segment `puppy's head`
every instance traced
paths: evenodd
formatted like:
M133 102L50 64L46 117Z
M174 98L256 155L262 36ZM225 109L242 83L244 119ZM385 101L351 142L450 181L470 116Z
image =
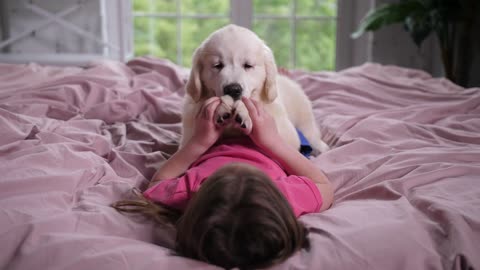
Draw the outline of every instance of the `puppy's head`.
M242 96L249 97L268 103L273 102L277 96L277 69L272 51L256 34L245 28L234 25L229 25L212 33L196 50L193 57L191 74L186 86L187 93L195 101L214 96L230 95L234 100L239 100Z

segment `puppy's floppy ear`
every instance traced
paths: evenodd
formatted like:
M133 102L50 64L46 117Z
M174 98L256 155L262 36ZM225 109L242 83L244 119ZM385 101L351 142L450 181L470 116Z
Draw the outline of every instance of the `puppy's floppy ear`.
M186 90L187 94L189 94L195 102L199 101L202 95L202 84L200 76L201 68L201 64L200 60L202 52L202 47L198 47L195 51L193 56L191 72L190 71L190 76L186 84Z
M277 68L272 50L268 46L264 45L264 60L266 72L266 77L263 90L261 94L261 98L266 102L269 103L273 102L276 98L278 94L277 85Z

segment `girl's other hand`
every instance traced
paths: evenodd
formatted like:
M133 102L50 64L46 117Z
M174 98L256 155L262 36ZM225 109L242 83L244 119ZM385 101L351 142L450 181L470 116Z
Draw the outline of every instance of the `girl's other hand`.
M256 101L248 98L242 97L242 101L243 101L249 113L249 115L252 121L252 131L248 134L255 144L262 148L268 148L272 146L277 145L281 141L274 118L264 109L263 105Z

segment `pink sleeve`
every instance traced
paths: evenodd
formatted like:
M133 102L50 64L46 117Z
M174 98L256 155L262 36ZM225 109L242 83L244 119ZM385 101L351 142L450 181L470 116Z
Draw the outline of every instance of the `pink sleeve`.
M320 193L318 189L315 185L313 181L306 177L299 176L293 175L292 175L274 180L274 182L290 204L294 212L296 217L309 213L319 212L323 201Z
M147 199L164 204L173 208L183 210L194 193L199 189L200 185L203 180L199 175L198 170L191 169L182 176L177 178L164 180L161 181L157 184L147 189L143 194Z

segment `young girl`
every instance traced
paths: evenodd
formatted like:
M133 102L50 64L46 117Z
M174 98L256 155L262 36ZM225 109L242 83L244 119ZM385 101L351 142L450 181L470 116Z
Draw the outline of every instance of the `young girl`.
M148 187L139 200L118 202L113 206L118 210L126 212L138 212L150 217L163 225L173 225L176 230L175 251L180 255L201 260L226 268L238 267L242 269L264 268L283 261L300 249L309 247L306 229L297 219L300 215L327 210L333 201L333 188L326 175L296 149L284 143L276 128L275 121L256 101L245 98L242 99L248 109L253 126L251 133L242 137L226 139L221 138L224 127L215 124L214 114L221 101L218 97L212 97L205 102L197 116L192 138L159 168Z

